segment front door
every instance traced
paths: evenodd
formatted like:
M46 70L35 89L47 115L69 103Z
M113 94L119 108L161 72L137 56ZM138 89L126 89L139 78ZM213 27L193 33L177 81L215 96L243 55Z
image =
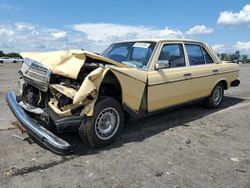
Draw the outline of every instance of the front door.
M186 66L186 60L185 56L183 43L167 43L163 44L160 54L156 63L156 66L154 70L148 72L148 111L150 112L183 103L189 101L191 98L192 93L191 92L191 73L189 72L190 68Z

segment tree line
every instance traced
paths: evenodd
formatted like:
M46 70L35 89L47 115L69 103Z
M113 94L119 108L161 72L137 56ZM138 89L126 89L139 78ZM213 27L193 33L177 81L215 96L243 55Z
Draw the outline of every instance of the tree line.
M1 49L0 51L0 57L4 57L17 58L22 58L19 53L15 53L15 52L5 54Z
M233 53L219 53L217 54L219 58L223 61L232 61L238 63L240 62L245 63L250 63L250 58L249 60L248 55L243 54L242 56L240 53L240 51L236 51Z

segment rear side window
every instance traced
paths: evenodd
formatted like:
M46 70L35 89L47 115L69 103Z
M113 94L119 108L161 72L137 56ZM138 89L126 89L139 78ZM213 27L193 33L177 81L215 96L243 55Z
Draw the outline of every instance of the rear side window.
M185 44L185 46L188 56L191 67L193 65L198 65L205 64L205 61L201 47L199 45L191 44Z
M202 47L203 53L205 58L206 64L210 64L214 63L211 57L206 50Z
M183 48L181 44L165 44L162 48L158 61L159 64L159 62L163 62L165 61L169 63L169 67L181 67L185 66L185 62Z

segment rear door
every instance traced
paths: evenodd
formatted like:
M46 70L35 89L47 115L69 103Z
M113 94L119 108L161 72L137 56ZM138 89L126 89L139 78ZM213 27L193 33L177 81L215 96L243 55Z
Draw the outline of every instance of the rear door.
M187 55L190 68L189 69L192 78L190 83L192 87L190 87L191 97L191 99L196 99L204 97L210 95L216 81L214 75L218 74L219 72L218 66L214 61L204 46L201 45L196 43L185 43L185 48Z

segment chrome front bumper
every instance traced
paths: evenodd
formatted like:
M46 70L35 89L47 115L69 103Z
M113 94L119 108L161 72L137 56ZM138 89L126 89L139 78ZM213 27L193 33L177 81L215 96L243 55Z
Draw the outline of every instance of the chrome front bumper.
M9 106L12 112L18 120L20 123L27 131L30 134L42 144L54 152L58 154L68 154L72 152L73 150L72 146L68 143L55 135L46 129L42 126L38 124L35 120L28 116L21 106L17 103L16 98L16 97L13 91L9 91L6 96L6 99Z

